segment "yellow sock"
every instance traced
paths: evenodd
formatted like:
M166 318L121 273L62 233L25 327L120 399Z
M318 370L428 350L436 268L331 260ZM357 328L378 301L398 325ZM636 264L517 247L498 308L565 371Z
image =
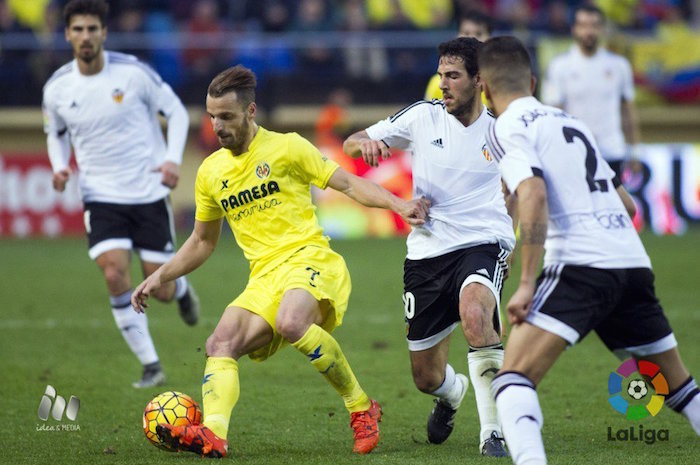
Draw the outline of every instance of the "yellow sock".
M203 412L203 425L207 427L222 439L226 439L232 410L238 399L240 390L238 372L238 362L231 357L207 357L202 386Z
M357 381L337 341L327 332L313 323L302 338L291 345L307 356L312 365L316 368L342 397L347 409L351 412L367 410L370 406L370 400Z

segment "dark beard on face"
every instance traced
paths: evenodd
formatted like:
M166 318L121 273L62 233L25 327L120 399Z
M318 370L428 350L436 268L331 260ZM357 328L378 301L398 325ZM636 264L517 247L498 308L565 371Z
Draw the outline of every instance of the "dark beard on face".
M225 147L235 154L238 155L242 153L243 149L249 129L250 125L246 118L239 129L233 135L234 140L232 145Z
M476 96L474 93L464 104L457 107L450 113L457 118L465 117L470 113L473 107L474 101Z

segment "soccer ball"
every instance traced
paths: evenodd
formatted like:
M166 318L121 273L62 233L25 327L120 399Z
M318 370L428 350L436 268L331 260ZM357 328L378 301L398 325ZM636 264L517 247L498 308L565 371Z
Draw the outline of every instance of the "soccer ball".
M156 426L160 424L169 424L174 426L189 425L195 425L201 423L202 414L199 406L196 401L187 395L176 391L167 391L153 398L146 406L143 417L143 427L145 435L150 442L157 447L167 450L173 450L168 446L160 442L156 432Z
M646 384L643 380L634 380L629 383L628 389L628 393L633 399L638 400L642 399L647 393L647 389Z

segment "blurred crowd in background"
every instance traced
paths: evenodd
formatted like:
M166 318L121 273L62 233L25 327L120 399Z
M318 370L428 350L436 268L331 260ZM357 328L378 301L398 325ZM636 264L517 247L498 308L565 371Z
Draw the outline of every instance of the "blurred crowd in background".
M287 103L321 103L338 87L348 88L356 102L368 103L408 102L422 96L426 81L437 67L437 43L455 36L459 15L469 10L479 10L493 17L496 34L513 33L528 43L537 58L541 41L568 38L575 6L585 2L574 0L131 0L110 1L109 35L106 48L134 54L151 64L188 104L201 104L202 96L211 77L226 66L241 63L257 72L260 83L259 101L266 107ZM66 0L0 0L0 105L37 105L40 101L40 88L52 72L72 57L63 38L63 22L61 12ZM629 56L628 42L639 38L689 34L700 22L700 0L598 0L593 2L607 14L612 35L627 38L618 44ZM686 52L696 48L685 43Z

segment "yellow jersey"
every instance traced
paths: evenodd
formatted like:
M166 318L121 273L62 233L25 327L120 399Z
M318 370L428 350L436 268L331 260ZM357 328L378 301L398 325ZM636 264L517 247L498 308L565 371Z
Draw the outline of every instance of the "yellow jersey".
M442 91L440 89L440 76L436 73L430 80L426 88L424 99L428 101L435 99L441 100L443 97ZM484 106L488 107L486 98L484 93L482 91L481 95L481 99Z
M339 166L335 162L324 157L316 147L296 133L276 133L259 127L246 153L235 156L227 149L223 148L213 153L204 160L198 171L195 185L196 219L205 223L226 217L236 241L250 262L251 276L264 274L283 262L296 251L310 245L329 247L329 239L323 235L315 214L316 209L312 202L310 188L311 183L324 190L331 176Z

